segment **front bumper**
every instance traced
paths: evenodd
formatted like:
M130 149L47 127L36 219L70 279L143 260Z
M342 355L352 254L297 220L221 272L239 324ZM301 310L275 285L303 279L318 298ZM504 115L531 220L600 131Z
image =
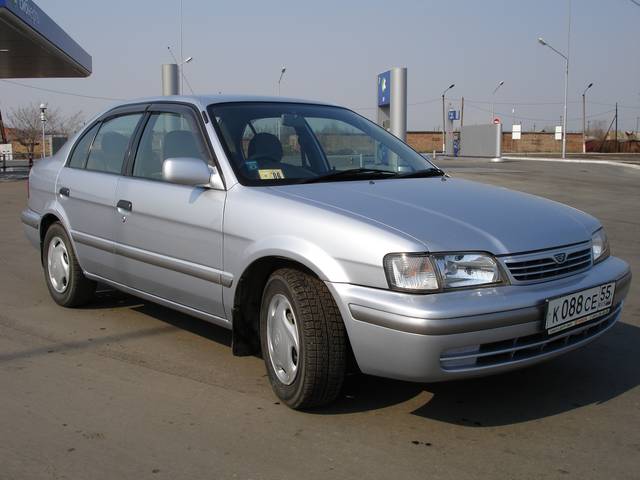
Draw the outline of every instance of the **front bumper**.
M552 358L590 342L612 327L619 318L631 281L631 273L627 263L615 257L611 257L583 273L553 281L529 285L516 285L424 295L415 295L346 284L326 282L341 311L356 360L363 373L397 379L421 382L441 381L504 372ZM543 329L545 303L548 299L583 290L610 282L616 282L614 303L610 314L593 322L549 337Z

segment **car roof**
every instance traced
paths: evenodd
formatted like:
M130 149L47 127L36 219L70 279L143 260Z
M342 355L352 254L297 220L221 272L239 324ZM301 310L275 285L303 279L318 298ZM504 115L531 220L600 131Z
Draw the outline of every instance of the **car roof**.
M193 95L163 96L140 98L124 101L112 106L111 109L134 104L147 103L176 102L174 103L188 103L196 105L202 108L213 104L251 102L272 102L295 103L336 106L330 103L304 99L273 96L243 95L219 94L217 95Z

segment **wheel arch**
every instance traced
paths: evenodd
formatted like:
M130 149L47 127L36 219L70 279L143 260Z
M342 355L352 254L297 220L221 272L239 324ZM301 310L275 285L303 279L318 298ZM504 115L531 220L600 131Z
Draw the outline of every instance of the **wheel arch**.
M41 262L44 262L44 254L43 250L45 237L48 230L54 223L59 223L66 233L78 263L84 273L84 268L82 268L82 262L78 254L76 246L73 238L63 215L58 212L49 210L41 217L39 228L40 248Z
M237 281L233 299L232 322L232 346L233 354L237 356L255 355L260 353L260 331L259 327L261 302L264 289L269 278L273 272L283 268L290 268L298 270L323 280L323 274L315 268L291 257L279 255L266 255L252 261L244 270Z
M60 218L56 215L51 212L47 213L41 218L39 228L40 250L41 263L44 263L44 242L46 234L50 227L55 223L60 223L64 227L63 223ZM69 235L68 230L66 235Z

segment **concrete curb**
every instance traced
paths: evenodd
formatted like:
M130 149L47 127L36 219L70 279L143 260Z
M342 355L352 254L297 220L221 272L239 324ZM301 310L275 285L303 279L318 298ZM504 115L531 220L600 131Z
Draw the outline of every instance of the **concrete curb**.
M633 169L640 170L640 165L606 160L577 159L567 159L549 158L527 157L523 157L503 156L502 160L527 161L547 162L566 163L591 164L602 165L608 165L621 167L625 167Z

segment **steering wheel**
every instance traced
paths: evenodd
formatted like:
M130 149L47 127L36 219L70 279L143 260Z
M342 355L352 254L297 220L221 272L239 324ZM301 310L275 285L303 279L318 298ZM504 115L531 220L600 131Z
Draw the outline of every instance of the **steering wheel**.
M276 159L276 158L268 154L264 153L258 153L247 159L247 162L254 162L258 163L267 162L278 164L280 163L280 160Z

